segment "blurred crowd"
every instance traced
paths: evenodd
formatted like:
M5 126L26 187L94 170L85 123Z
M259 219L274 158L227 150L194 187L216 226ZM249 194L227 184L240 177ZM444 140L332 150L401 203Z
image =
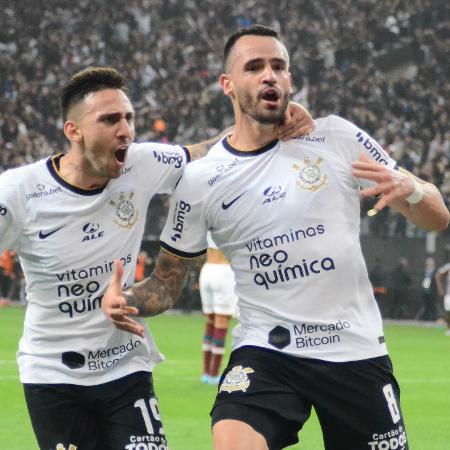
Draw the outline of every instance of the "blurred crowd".
M217 80L222 68L222 49L227 35L239 27L255 23L270 25L280 30L291 54L291 67L295 88L293 98L308 107L314 118L333 113L349 119L368 131L406 168L437 185L448 201L450 194L449 158L450 154L449 109L450 77L448 51L450 44L450 1L442 0L281 0L274 2L259 0L129 0L125 2L114 0L48 0L42 3L31 0L7 1L0 16L0 172L66 149L58 103L59 88L75 71L91 65L110 65L126 73L137 112L137 139L188 144L208 138L232 123L232 112L228 101L221 92ZM371 233L391 235L415 235L395 214L383 213L367 225ZM158 214L164 215L165 201L153 206ZM157 234L162 220L156 220L150 232Z

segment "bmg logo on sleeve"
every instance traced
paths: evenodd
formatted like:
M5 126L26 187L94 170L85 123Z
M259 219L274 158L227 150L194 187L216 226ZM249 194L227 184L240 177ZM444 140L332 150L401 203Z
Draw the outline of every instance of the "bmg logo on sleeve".
M180 168L183 162L183 159L181 155L175 152L160 152L153 150L153 154L156 160L160 163L167 165L171 165L173 164L176 168Z
M374 160L381 164L388 165L388 158L386 154L382 148L373 140L369 138L369 136L361 131L359 131L356 135L358 142L362 144L367 151Z
M178 238L180 239L183 231L186 213L187 215L191 210L191 205L184 201L180 200L180 201L176 203L174 212L173 217L173 227L172 229L174 232L171 237L172 241L176 242Z

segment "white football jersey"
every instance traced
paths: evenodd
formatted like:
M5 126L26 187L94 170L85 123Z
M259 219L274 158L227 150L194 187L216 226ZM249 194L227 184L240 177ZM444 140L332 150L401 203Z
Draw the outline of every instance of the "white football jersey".
M155 193L171 193L182 174L188 158L187 152L182 147L152 143L130 145L126 163L119 178L110 180L104 188L86 190L75 187L60 177L57 170L58 156L5 172L0 177L0 248L16 249L25 275L27 306L24 328L17 356L21 381L25 383L69 383L83 385L93 385L110 381L137 371L150 371L162 358L147 327L145 339L116 329L104 315L100 306L101 299L113 272L113 261L119 258L124 268L123 287L133 284L137 256L141 244L149 201Z
M257 151L243 152L232 148L226 138L212 148L206 157L188 166L175 192L167 221L161 237L163 249L184 257L193 257L202 254L207 246L206 233L210 229L214 241L229 260L235 273L237 294L239 298L240 323L233 332L233 348L251 345L282 351L289 354L332 361L344 361L364 359L386 354L381 317L373 295L359 241L360 219L360 187L371 183L353 177L351 164L363 153L372 159L393 168L396 164L371 137L351 123L335 115L316 120L315 133L285 142L273 141Z

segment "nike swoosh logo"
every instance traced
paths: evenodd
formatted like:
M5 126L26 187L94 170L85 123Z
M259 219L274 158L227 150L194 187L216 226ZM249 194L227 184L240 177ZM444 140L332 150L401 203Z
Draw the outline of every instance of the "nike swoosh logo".
M45 233L41 231L39 233L39 238L42 240L47 238L58 231L64 227L64 225L60 227L50 231L46 233Z
M229 208L238 200L247 192L245 190L244 192L229 202L228 203L222 202L222 208L223 210L227 210Z

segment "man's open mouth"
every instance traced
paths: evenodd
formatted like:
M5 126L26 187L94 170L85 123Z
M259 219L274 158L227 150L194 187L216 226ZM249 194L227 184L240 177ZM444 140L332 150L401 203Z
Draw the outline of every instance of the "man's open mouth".
M268 89L264 91L260 96L261 99L271 102L275 102L279 100L280 96L279 92L275 89Z
M123 163L125 160L127 152L128 147L122 147L115 152L115 156L116 160L120 163Z

